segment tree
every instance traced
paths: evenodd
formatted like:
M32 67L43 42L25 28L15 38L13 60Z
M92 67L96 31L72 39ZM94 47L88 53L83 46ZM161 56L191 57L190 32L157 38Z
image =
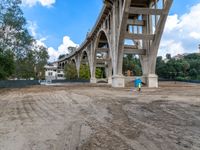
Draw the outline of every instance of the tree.
M19 79L28 79L37 77L35 75L34 69L35 65L35 58L34 54L35 55L34 51L29 51L29 53L27 53L26 57L24 57L20 58L15 61L15 77L17 77Z
M30 57L32 52L31 53L32 44L34 40L33 39L28 32L29 31L25 28L26 22L25 18L23 17L23 13L20 7L21 1L19 0L1 0L0 5L0 43L1 67L0 65L1 74L0 79L5 79L9 77L15 72L17 72L14 67L15 65L13 64L18 64L23 66L25 62L31 62L31 60L27 61L28 58L32 59L32 57ZM2 63L5 59L7 63ZM19 64L21 62L23 64ZM26 68L29 69L31 68Z
M189 76L190 74L191 79L196 79L198 75L198 73L196 69L194 68L189 71Z
M190 64L185 60L183 60L182 63L183 71L185 75L186 77L188 72L188 71L190 67Z
M13 51L8 50L5 52L0 52L0 79L7 79L7 77L11 76L14 72L14 56L12 52Z
M35 65L34 69L36 76L37 79L44 79L45 77L45 73L44 66L46 65L49 58L48 51L47 53L47 48L43 46L38 46L36 50L35 51Z
M161 57L157 57L156 73L160 76L158 77L160 77L168 79L176 79L174 78L181 80L186 80L190 79L199 80L200 78L199 73L200 75L200 55L198 54L190 54L188 55L183 57L182 59L176 60L172 58L166 63L163 61L162 61Z
M192 59L190 60L200 60L200 54L198 53L194 53L184 56L184 59L188 60Z
M127 55L125 55L123 59L123 72L125 75L126 71L130 70L131 72L132 70L133 75L138 76L142 75L142 71L140 62L139 57L138 59L135 55L129 54Z
M103 78L103 70L101 68L97 67L96 69L95 76L97 79Z
M90 70L89 65L83 64L82 63L80 67L79 78L82 79L90 79Z
M59 54L58 60L59 60L65 57L65 54L61 54L60 56Z
M22 78L28 79L32 77L37 78L44 78L44 65L46 64L49 57L46 48L42 46L38 46L34 39L30 35L26 27L26 20L23 15L23 13L20 7L21 0L1 0L0 5L0 46L1 64L0 68L1 72L0 79L5 79L12 75L13 77ZM9 65L5 63L2 63L2 60L8 60L5 62L9 62Z
M77 79L78 77L76 67L74 63L69 63L65 65L64 72L65 78L70 80L73 79Z
M166 54L166 57L169 61L171 58L171 54L167 53L169 54Z
M165 64L163 60L162 61L162 56L158 56L157 58L156 65L156 74L160 77L164 77L165 73L165 68L164 70Z
M26 55L26 51L30 49L29 46L32 44L33 40L28 31L25 27L26 25L26 21L24 17L23 18L23 13L19 5L21 4L21 1L19 0L2 0L1 6L3 9L4 10L0 11L1 15L0 22L1 22L0 27L1 38L0 43L0 47L5 51L8 49L12 50L15 54L17 57Z
M76 51L76 47L74 47L70 46L69 48L68 46L68 50L69 54L70 54Z

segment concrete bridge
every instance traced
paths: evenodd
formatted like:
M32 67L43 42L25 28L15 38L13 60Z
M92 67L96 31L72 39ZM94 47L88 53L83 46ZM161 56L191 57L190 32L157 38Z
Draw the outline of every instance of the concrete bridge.
M94 26L91 31L87 36L84 42L80 46L80 47L68 55L58 61L59 66L64 69L65 65L72 62L75 63L78 74L79 74L80 67L81 63L87 60L90 68L91 79L90 80L92 84L97 82L95 75L96 67L104 67L106 72L106 81L114 87L125 87L125 79L122 73L123 58L124 54L138 54L139 56L142 68L143 78L146 83L148 87L158 87L158 78L155 73L156 61L157 54L160 42L170 7L171 7L173 0L104 0L104 5Z

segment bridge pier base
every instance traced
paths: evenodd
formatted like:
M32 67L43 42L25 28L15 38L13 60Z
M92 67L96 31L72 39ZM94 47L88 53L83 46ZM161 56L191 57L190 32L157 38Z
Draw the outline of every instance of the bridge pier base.
M111 86L112 82L112 77L108 77L108 84L110 84Z
M125 77L122 75L116 75L112 77L112 87L125 87Z
M97 79L95 78L90 78L90 83L97 83Z
M144 76L146 84L147 84L147 87L154 88L158 88L158 76L155 74L149 74Z

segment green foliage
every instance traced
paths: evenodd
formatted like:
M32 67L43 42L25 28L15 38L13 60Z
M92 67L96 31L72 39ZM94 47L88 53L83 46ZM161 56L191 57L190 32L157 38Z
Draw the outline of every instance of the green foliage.
M73 79L77 79L78 77L76 67L74 63L68 63L70 64L66 64L64 70L64 72L65 78L70 80Z
M34 57L34 53L33 51L29 51L29 52L26 57L17 59L15 63L16 64L15 68L16 67L15 77L25 79L30 79L31 77L35 78L34 69L35 60Z
M96 70L95 75L97 79L104 78L106 78L105 72L105 68L103 68L97 67Z
M184 59L189 60L200 60L200 54L193 53L186 56L184 56Z
M47 53L47 48L42 46L39 46L37 50L35 50L35 69L34 67L37 80L38 79L45 79L45 72L44 67L47 63L47 61L49 58L48 51Z
M60 56L59 54L58 60L64 58L65 56L65 54L61 54Z
M166 57L169 61L171 58L171 54L167 53L166 56Z
M0 80L5 79L13 74L14 70L14 60L13 56L14 57L13 53L9 50L8 50L4 52L0 52Z
M0 5L0 61L0 79L6 79L10 77L16 78L23 78L28 79L32 77L39 78L44 78L44 70L43 68L47 61L49 57L46 48L41 46L42 47L38 46L34 40L30 35L26 27L26 20L23 15L23 13L20 7L21 0L1 0Z
M79 77L81 79L86 79L86 80L90 79L90 70L89 65L87 65L81 64L80 68Z
M158 77L169 79L186 80L190 79L195 80L200 80L200 77L198 76L200 73L200 55L198 54L191 54L186 56L182 59L176 60L172 58L165 63L162 59L161 57L157 57L156 73L160 76Z
M123 58L123 74L126 74L126 71L130 70L130 72L131 70L134 76L138 76L142 75L142 71L140 62L139 57L138 59L135 55L129 54L127 55Z
M194 68L192 68L189 72L189 77L190 75L191 79L196 79L198 75L198 71Z

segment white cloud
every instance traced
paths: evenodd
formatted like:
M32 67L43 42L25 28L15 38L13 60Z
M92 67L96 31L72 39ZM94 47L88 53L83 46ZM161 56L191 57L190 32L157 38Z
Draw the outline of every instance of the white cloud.
M51 5L55 3L55 0L39 0L39 1L42 5L43 6L49 6L47 7L51 6L53 6Z
M37 4L38 3L45 7L50 7L57 1L55 0L22 0L22 4L27 6L31 7Z
M159 55L165 56L167 52L168 53L171 53L172 57L173 56L177 54L186 53L198 52L198 45L200 42L200 29L199 27L200 23L200 19L198 19L200 15L200 3L197 4L191 7L189 12L184 14L181 17L176 14L168 16L162 40L161 41L159 52Z
M48 49L48 53L50 57L49 56L49 61L52 62L56 61L58 59L59 55L57 51L52 47L49 47Z
M65 36L63 38L63 42L58 48L58 50L57 50L52 47L48 47L46 46L45 42L47 39L45 37L38 40L36 40L36 46L39 45L37 46L42 46L47 47L47 49L49 56L50 56L49 61L51 62L56 61L61 54L67 54L68 52L68 47L72 46L73 47L78 47L79 45L74 43L70 38L71 37Z
M68 47L72 46L73 47L77 47L78 45L73 42L70 38L71 37L65 36L63 38L63 42L58 48L58 53L60 54L64 54L68 53Z
M58 59L59 55L63 54L67 54L68 52L68 47L72 46L73 47L78 47L78 44L76 44L71 40L69 36L64 36L63 38L63 42L58 48L58 50L53 49L55 48L50 47L48 48L48 52L50 57L49 60L50 62L55 61Z
M168 33L175 29L176 29L177 25L178 24L180 20L179 21L178 16L176 13L175 15L169 16L168 17L165 28L165 32L169 32Z
M199 40L200 38L200 33L194 32L192 32L188 35L194 39Z
M57 50L52 47L49 47L49 48L46 46L45 42L47 39L47 37L43 37L43 36L37 33L37 29L38 27L36 22L28 21L28 28L32 36L36 39L37 39L35 44L37 44L34 46L38 46L36 45L47 47L50 58L49 59L50 62L55 61L58 59L59 55L64 54L70 53L68 51L68 47L78 47L79 45L74 43L70 38L69 36L64 36L63 39L62 43L57 49Z
M36 32L38 26L37 26L36 22L28 21L28 28L30 32L33 37L36 37L37 33Z
M165 40L161 43L160 47L160 51L159 55L166 57L164 56L168 53L169 53L173 55L173 56L179 54L183 54L185 51L181 42L179 42L172 40Z
M36 43L37 45L47 47L44 42L45 40L46 42L46 38L42 38L38 40L36 40Z

